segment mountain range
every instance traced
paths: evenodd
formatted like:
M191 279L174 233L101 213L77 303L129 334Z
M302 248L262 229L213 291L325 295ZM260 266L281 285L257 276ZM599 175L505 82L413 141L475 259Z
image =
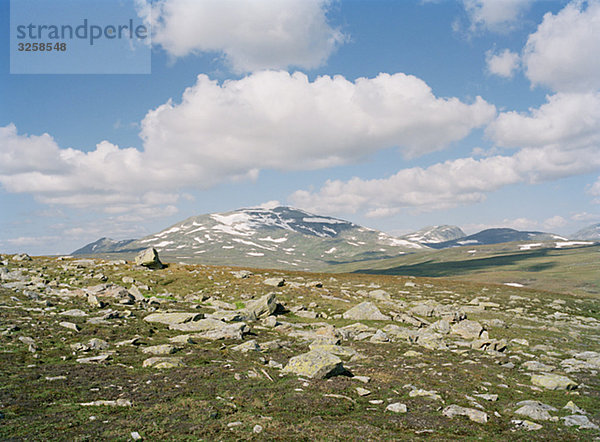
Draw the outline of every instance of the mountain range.
M292 269L313 271L326 269L336 265L361 261L386 259L417 252L424 252L453 247L496 244L507 242L538 242L523 245L521 250L542 246L544 241L557 241L568 244L567 239L550 233L538 232L526 232L504 228L484 230L473 235L466 235L459 227L446 225L428 227L401 237L395 237L383 232L363 227L342 219L313 214L302 210L284 206L272 208L245 208L229 212L208 214L188 218L161 231L138 239L117 241L107 238L102 238L75 251L72 255L98 255L129 258L141 250L154 246L166 262L176 262ZM584 236L594 233L579 232ZM599 224L596 233L600 230Z

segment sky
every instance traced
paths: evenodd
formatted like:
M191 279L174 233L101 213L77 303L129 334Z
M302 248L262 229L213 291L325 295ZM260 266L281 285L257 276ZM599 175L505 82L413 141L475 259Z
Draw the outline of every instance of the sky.
M117 6L126 2L151 31L151 74L11 74L10 1L0 2L0 108L0 251L6 253L65 254L99 238L140 238L191 216L253 206L289 205L322 215L330 215L400 236L428 225L456 224L469 233L492 227L547 231L567 235L600 219L600 1L468 0L404 0L111 0Z

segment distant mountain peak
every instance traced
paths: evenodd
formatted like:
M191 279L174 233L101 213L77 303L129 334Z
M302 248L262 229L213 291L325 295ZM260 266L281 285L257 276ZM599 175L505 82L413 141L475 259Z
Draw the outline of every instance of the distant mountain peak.
M573 239L588 240L600 240L600 223L596 223L598 224L593 224L582 229L569 236Z
M467 236L458 226L448 225L437 225L435 226L427 226L417 231L403 236L406 240L414 241L426 244L436 244L457 239Z
M311 213L294 207L273 205L269 207L249 207L227 212L194 216L173 225L159 232L125 244L112 247L110 242L99 240L78 250L76 254L117 253L129 253L149 247L155 247L166 260L225 265L244 265L260 267L287 268L302 270L320 270L332 264L367 259L382 259L417 250L423 250L428 248L417 242L391 236L383 232L363 227L342 219Z

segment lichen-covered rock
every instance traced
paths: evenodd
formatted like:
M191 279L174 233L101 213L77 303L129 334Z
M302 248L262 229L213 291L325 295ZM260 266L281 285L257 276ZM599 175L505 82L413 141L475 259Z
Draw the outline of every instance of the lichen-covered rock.
M531 378L532 384L545 388L549 390L574 390L579 385L568 377L556 374L533 374Z
M186 323L192 321L197 321L203 319L204 315L200 313L176 312L172 312L170 313L153 313L145 317L144 316L144 321L154 323L160 323L168 325L175 324L181 324Z
M484 330L482 326L479 322L470 320L465 320L453 325L451 329L451 333L458 335L465 339L478 339L482 334Z
M158 252L153 248L148 248L138 254L135 258L135 264L146 267L152 269L162 269L164 266L159 258Z
M285 278L276 277L274 278L270 278L263 280L263 284L275 287L281 287L285 285Z
M453 404L445 408L442 412L443 415L447 417L452 418L456 416L466 416L472 421L479 423L487 423L488 417L487 413L476 409L458 406Z
M286 366L282 370L283 373L290 373L311 378L322 379L341 374L345 371L340 358L326 351L320 350L311 350L311 351L291 358Z
M165 355L172 354L178 351L180 349L170 344L161 344L163 345L158 345L146 347L142 349L142 352L148 354L161 355Z
M550 415L549 411L557 411L557 409L549 405L537 401L530 400L526 401L522 401L516 404L521 408L516 409L514 413L525 416L535 420L550 420L552 416Z
M344 319L365 320L390 320L390 317L381 313L381 312L377 306L370 302L363 302L353 307L344 313L343 316Z
M274 293L269 293L256 300L251 301L247 303L246 307L244 308L244 312L251 318L258 319L263 318L269 316L275 312L277 305L276 297Z
M146 359L143 363L143 367L150 367L160 369L165 369L181 367L185 366L181 357L160 357L153 357Z

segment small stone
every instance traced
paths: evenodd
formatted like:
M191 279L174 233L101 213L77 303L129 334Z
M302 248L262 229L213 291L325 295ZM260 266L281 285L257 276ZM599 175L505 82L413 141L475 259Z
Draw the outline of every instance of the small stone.
M61 316L82 317L88 316L87 313L79 309L73 309L71 310L65 311L60 313Z
M60 322L59 325L61 326L75 331L78 332L81 330L79 326L76 324L69 322L63 321L65 322Z
M362 396L366 396L371 394L371 391L368 390L361 387L357 387L356 390L357 394L362 397Z
M396 402L398 403L392 403L390 404L386 407L386 411L388 411L396 413L406 413L407 411L407 407L404 403Z
M258 434L262 432L263 431L263 427L260 425L258 424L253 427L253 433Z
M435 400L442 400L441 396L435 391L429 391L422 389L414 389L409 392L409 396L412 397L426 397Z
M152 357L143 361L143 367L150 367L160 369L168 369L172 368L183 367L184 365L182 358L178 357Z
M487 413L471 408L462 407L457 405L450 405L443 410L442 414L447 417L452 418L456 416L466 416L472 421L479 423L487 423L488 417Z
M577 406L573 401L570 401L562 408L568 410L572 413L575 414L586 414L586 412L582 409Z
M163 355L168 355L176 352L180 349L170 344L163 344L161 345L150 346L142 349L142 352L146 354Z
M517 406L521 406L514 413L525 416L535 420L550 420L552 416L549 413L549 411L556 411L556 408L550 406L537 401L522 401L517 404Z
M512 420L511 422L514 424L517 429L523 429L527 431L535 431L539 430L544 427L543 426L539 424L526 420Z
M124 407L131 407L132 405L131 401L125 399L119 398L121 399L113 400L99 400L86 403L80 403L81 406L109 406L113 407L117 406Z
M285 285L285 279L276 277L274 278L270 278L263 280L263 284L275 287L281 287Z
M353 379L366 384L367 383L369 383L371 378L367 376L355 376L351 379Z
M587 416L581 415L572 415L570 416L562 417L566 426L576 426L582 429L599 429L598 425L591 422Z

